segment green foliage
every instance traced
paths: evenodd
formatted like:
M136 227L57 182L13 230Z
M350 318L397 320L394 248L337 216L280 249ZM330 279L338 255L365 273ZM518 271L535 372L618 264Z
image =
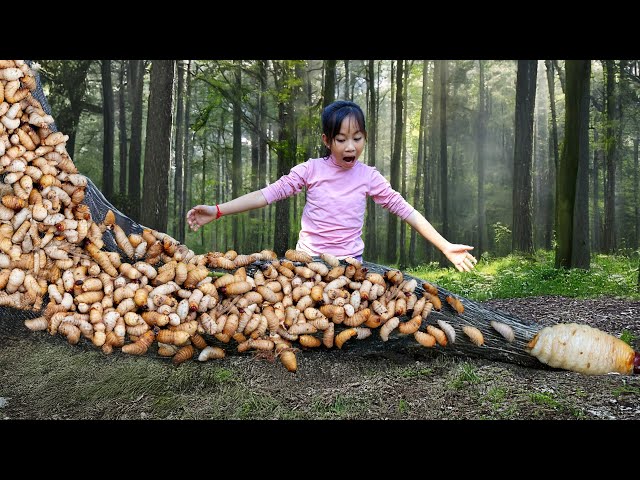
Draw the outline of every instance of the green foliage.
M495 222L492 226L494 230L495 252L497 256L503 256L507 254L511 251L512 237L512 231L504 224L500 222Z
M625 329L624 328L620 336L620 339L629 345L633 345L632 344L636 338L636 336L631 332Z
M473 365L465 362L466 363L462 363L455 373L454 379L450 382L450 386L454 389L461 389L469 386L469 385L481 383L482 379L477 373Z
M640 299L640 294L636 291L637 273L637 261L633 257L597 254L592 257L590 269L554 269L554 252L539 250L532 256L512 255L487 261L482 259L473 271L461 273L452 267L445 269L440 268L434 263L414 269L411 274L434 283L446 289L477 301L482 301L494 298L513 298L530 296L553 295L581 298L594 298L604 295L632 299Z
M557 400L553 398L553 395L547 392L534 392L529 395L530 400L535 404L548 406L556 409L562 406Z

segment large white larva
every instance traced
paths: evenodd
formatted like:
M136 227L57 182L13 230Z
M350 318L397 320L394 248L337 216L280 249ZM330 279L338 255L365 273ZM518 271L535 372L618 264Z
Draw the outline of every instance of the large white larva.
M492 327L506 339L510 343L514 341L515 335L513 329L509 326L503 323L492 320L490 323Z
M618 338L597 329L585 325L571 324L559 324L544 328L537 333L526 347L531 349L530 353L540 361L552 367L570 370L585 374L599 375L614 372L625 374L640 373L640 354L636 353L630 346Z
M437 322L439 326L445 333L450 343L455 343L456 334L454 329L450 324L443 320L437 320Z

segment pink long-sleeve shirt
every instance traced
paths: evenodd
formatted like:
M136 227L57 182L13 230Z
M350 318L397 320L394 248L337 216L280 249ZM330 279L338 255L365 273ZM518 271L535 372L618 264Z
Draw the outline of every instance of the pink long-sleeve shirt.
M364 243L361 237L366 207L367 196L404 220L413 212L414 208L396 191L392 189L388 181L381 175L377 169L357 161L353 168L343 168L336 163L334 156L312 159L293 167L288 174L282 176L275 182L261 190L268 204L291 196L306 188L306 204L303 211L298 243L296 248L312 255L329 253L342 258L347 256L360 257L364 249Z

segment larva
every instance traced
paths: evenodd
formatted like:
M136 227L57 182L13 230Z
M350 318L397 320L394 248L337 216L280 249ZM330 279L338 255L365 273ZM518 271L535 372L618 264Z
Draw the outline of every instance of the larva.
M618 338L597 329L584 325L569 323L546 327L539 331L527 345L532 355L542 362L552 367L570 370L589 375L595 375L616 372L622 374L640 373L640 354L635 352L630 346Z
M490 323L493 328L505 338L507 342L512 343L515 337L513 329L509 326L503 323L492 320Z
M428 325L426 328L427 332L435 338L438 344L438 345L443 346L443 347L447 345L448 341L448 339L445 333L440 329L432 325Z
M462 303L459 299L449 295L446 298L447 303L459 314L465 313L464 312L464 307Z
M339 266L339 262L338 258L330 254L326 253L321 253L320 258L330 266L333 267L337 267Z
M456 334L454 329L450 324L443 320L437 320L437 322L439 326L445 333L450 343L455 343Z
M475 345L480 346L484 345L484 338L480 330L474 327L466 325L462 327L463 332L464 332Z
M398 317L393 317L387 321L380 329L380 336L384 342L388 341L389 334L398 326L400 322Z
M341 349L343 344L350 338L356 335L357 335L357 330L354 328L350 328L342 331L338 334L335 337L334 342L336 346L340 349Z
M436 341L435 337L434 337L428 333L426 333L421 331L417 331L414 333L414 337L419 344L425 347L431 347L435 346L436 342Z

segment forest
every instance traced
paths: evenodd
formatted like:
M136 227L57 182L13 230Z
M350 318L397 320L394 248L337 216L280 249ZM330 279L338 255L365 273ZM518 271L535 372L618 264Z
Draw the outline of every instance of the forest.
M305 192L264 208L220 219L195 233L187 229L185 214L194 204L218 204L270 184L299 163L322 155L320 116L323 107L339 98L357 102L366 113L367 143L360 161L376 167L389 181L448 241L473 245L475 258L498 258L516 252L528 254L540 249L555 251L555 267L589 269L591 255L600 253L629 255L639 250L640 228L638 161L640 66L636 60L235 60L35 60L57 128L69 136L67 150L80 171L91 179L114 206L143 225L166 232L198 253L233 249L244 254L271 248L281 255L296 244ZM363 234L366 260L406 268L437 262L445 267L446 259L404 222L369 200Z

